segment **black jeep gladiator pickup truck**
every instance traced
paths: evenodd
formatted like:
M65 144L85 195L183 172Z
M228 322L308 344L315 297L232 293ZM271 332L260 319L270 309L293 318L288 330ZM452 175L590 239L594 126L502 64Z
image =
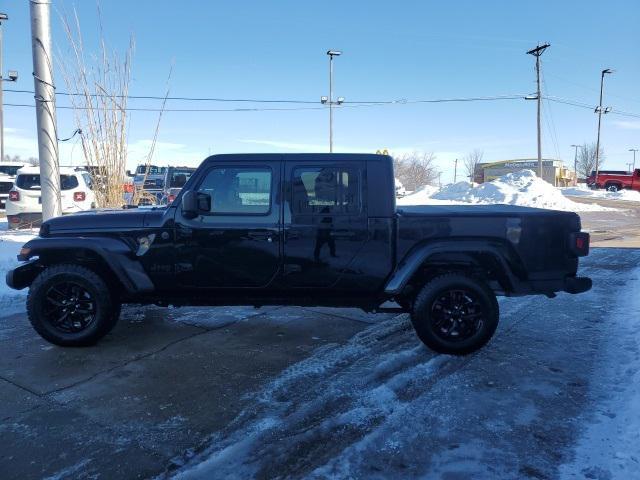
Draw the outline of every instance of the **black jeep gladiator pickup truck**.
M7 284L14 289L30 288L27 303L28 316L35 330L49 341L62 346L92 345L111 330L119 317L121 303L169 305L282 305L358 307L368 311L409 311L419 339L439 353L466 354L486 345L496 329L499 313L496 295L542 294L551 297L557 292L581 293L590 289L591 279L577 276L578 258L588 254L589 236L581 231L580 217L574 213L510 206L427 206L395 207L393 159L385 155L349 154L236 154L211 156L203 162L171 204L165 208L93 211L58 217L43 223L38 237L25 244L17 259L25 262L7 274Z

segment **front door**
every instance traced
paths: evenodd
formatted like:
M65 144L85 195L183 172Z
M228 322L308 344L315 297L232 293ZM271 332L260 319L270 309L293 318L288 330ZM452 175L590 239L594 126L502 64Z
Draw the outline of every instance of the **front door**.
M176 240L177 256L176 269L181 286L192 288L197 287L207 289L249 287L259 288L268 286L278 273L280 268L281 230L279 198L281 162L278 155L272 160L262 161L222 160L210 166L193 188L200 193L207 195L211 202L206 211L200 211L197 217L189 219L183 217L179 208L176 214Z
M288 184L286 196L284 232L283 283L287 288L308 287L333 287L344 274L348 272L351 262L368 238L366 206L363 200L364 162L350 161L336 164L313 161L311 154L309 161L286 162L285 178Z

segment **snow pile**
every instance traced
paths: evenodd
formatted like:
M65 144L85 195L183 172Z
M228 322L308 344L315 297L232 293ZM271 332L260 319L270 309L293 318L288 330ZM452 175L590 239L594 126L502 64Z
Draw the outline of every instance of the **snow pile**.
M492 181L475 186L467 182L460 182L446 186L441 190L429 195L420 192L406 197L399 201L398 205L460 204L506 204L566 211L602 211L610 209L597 205L576 203L565 197L559 189L539 178L530 170L524 170L519 172L509 173Z
M11 289L6 285L5 278L7 272L17 266L19 262L16 257L24 243L37 236L37 230L30 230L8 231L6 219L0 219L0 310L3 316L18 312L24 310L24 298L29 290L25 289L19 291Z
M568 187L560 189L564 196L569 196L595 198L609 200L631 201L640 202L640 192L632 190L623 190L616 192L611 192L604 190L593 190L582 184L579 185L574 187Z

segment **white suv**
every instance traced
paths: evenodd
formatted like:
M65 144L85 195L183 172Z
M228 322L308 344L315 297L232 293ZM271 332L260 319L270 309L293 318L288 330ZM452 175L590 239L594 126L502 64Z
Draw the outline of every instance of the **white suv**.
M6 212L9 228L13 229L20 228L29 228L40 225L42 218L41 191L40 182L40 167L25 167L18 170L14 185L9 194L6 204ZM60 167L61 206L63 214L89 210L96 207L96 201L92 186L91 176L84 169L69 167Z
M0 209L5 209L6 200L7 200L9 192L12 189L18 169L29 166L29 164L18 162L0 162Z

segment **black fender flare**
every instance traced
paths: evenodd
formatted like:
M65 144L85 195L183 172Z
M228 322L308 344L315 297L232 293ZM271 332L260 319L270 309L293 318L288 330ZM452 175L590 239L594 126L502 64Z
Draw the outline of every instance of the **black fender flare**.
M139 261L135 259L133 249L122 240L108 237L38 237L26 243L18 257L19 260L26 261L34 257L38 257L45 253L50 253L58 251L88 251L94 254L102 260L120 282L125 290L131 294L145 293L155 290L154 285ZM17 278L16 272L21 268L32 266L33 261L15 269L13 279ZM14 288L23 288L29 284L20 286L16 281L16 286L10 285ZM7 283L9 283L9 275L7 275Z
M489 254L497 261L510 284L509 287L515 290L521 282L514 274L507 261L508 253L504 245L486 240L443 240L420 245L412 249L399 264L387 282L384 290L387 295L397 295L401 293L409 281L423 263L436 254L448 253L459 254Z

